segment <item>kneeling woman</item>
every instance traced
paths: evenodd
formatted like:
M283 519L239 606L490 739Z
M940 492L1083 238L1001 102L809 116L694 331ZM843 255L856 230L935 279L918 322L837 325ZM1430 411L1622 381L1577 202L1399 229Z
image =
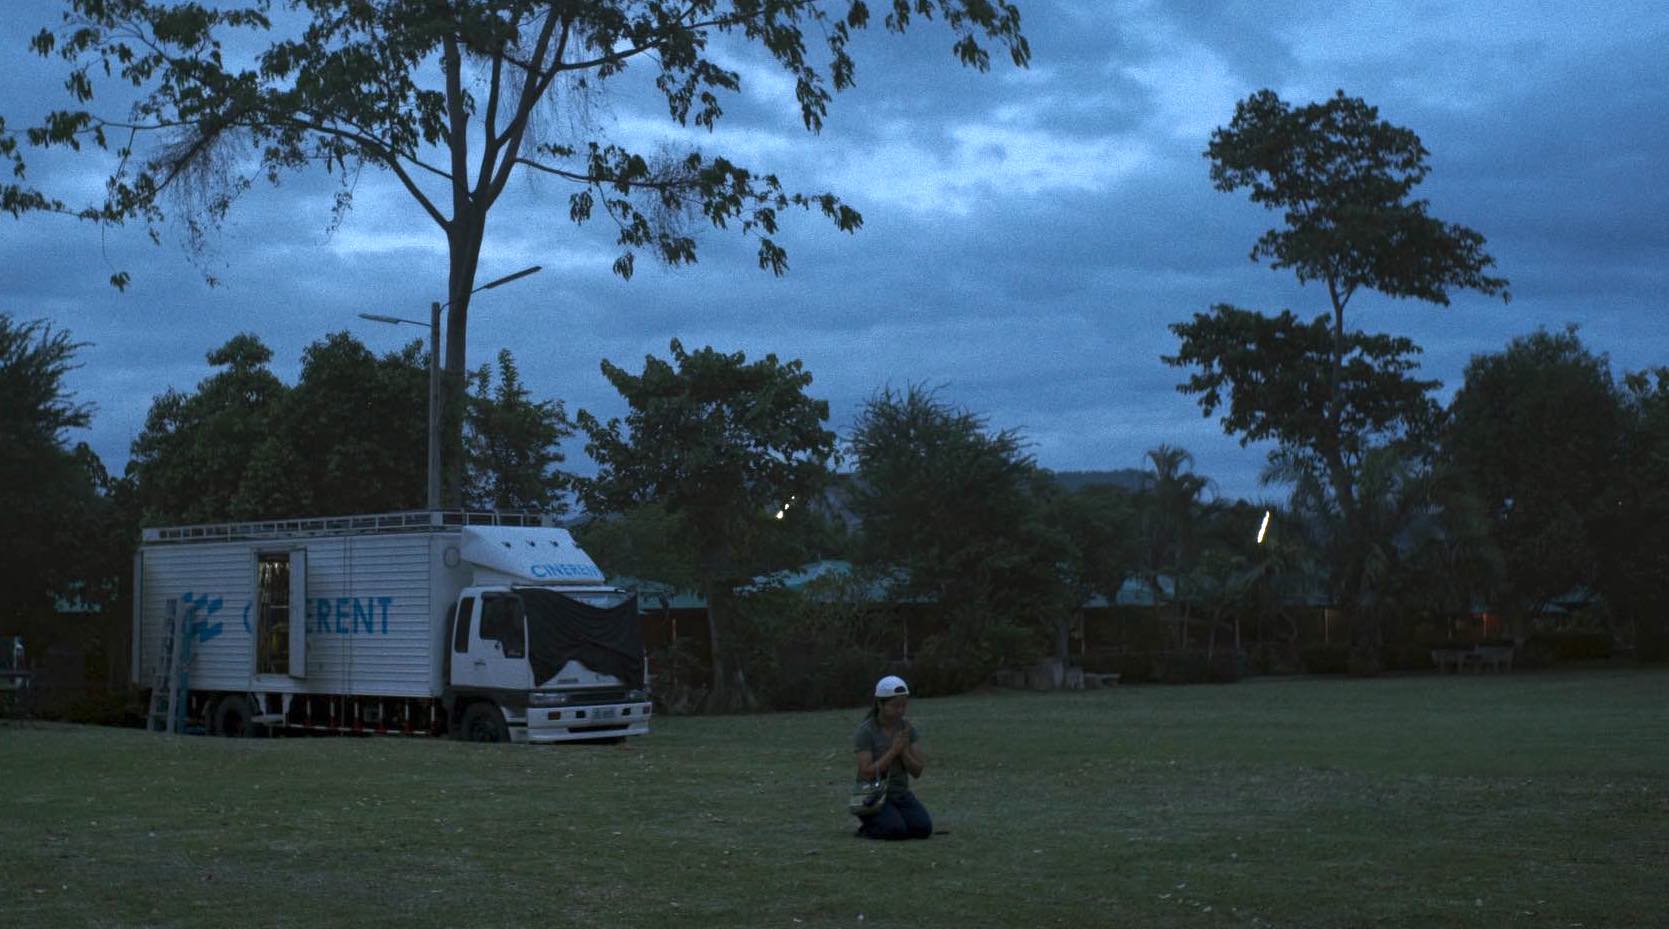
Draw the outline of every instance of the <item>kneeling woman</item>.
M916 728L904 718L909 692L906 683L897 676L886 676L877 683L872 708L854 735L858 775L863 780L887 779L886 800L875 813L860 816L860 835L875 839L924 839L931 836L933 829L929 814L910 789L910 778L921 778L924 768L924 757Z

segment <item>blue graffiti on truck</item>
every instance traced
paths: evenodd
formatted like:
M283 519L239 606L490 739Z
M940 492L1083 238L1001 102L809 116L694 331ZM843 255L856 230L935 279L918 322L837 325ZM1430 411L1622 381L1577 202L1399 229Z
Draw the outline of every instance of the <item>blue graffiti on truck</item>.
M307 618L307 632L312 633L333 633L345 635L384 634L389 633L389 609L394 598L387 596L363 597L311 598Z
M390 630L390 611L394 598L390 596L367 596L360 597L308 598L304 617L307 634L386 635ZM180 608L184 610L184 627L186 634L199 642L208 642L224 632L224 622L217 617L224 605L224 597L186 592L179 598ZM241 619L244 632L253 634L251 615L256 602L248 601L243 608Z
M191 592L186 592L181 595L180 600L184 607L184 625L187 635L201 642L206 642L220 635L223 630L223 622L217 620L211 625L208 620L219 612L223 604L223 598L206 595L196 596Z

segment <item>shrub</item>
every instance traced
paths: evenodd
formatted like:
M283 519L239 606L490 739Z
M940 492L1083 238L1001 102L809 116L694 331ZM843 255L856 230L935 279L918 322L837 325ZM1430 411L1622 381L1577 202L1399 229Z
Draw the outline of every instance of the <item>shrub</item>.
M785 638L777 645L772 677L758 681L760 696L773 709L799 710L861 706L867 703L875 681L885 669L885 660L879 656L849 644L829 643L811 635L793 635Z
M690 646L684 640L675 640L664 646L653 650L650 655L651 666L658 671L652 690L652 696L657 706L657 711L675 715L693 712L706 696L709 670Z
M15 690L0 690L0 718L9 718L24 719L39 716L38 691L34 688L27 685Z
M1187 650L1155 653L1153 678L1161 683L1178 684L1204 683L1210 679L1210 670L1206 655L1203 651Z
M1343 644L1329 644L1317 646L1307 646L1300 651L1300 663L1305 673L1312 674L1342 674L1350 672L1350 647Z
M1636 626L1635 654L1639 661L1655 663L1669 662L1669 619L1660 612L1656 615L1638 620Z
M1296 643L1284 642L1270 642L1254 644L1248 654L1248 665L1251 673L1279 675L1299 673L1302 669L1300 651Z
M973 618L963 615L961 623L954 621L949 629L926 640L911 659L908 672L916 692L937 695L961 693L984 684L1000 668L1007 664L1028 664L1040 654L1033 636L1025 630L987 618Z
M1384 645L1381 649L1381 661L1385 669L1399 671L1429 670L1434 667L1431 652L1435 646L1428 644L1413 642L1398 642Z
M997 670L1001 662L987 656L982 649L951 632L931 637L912 658L909 668L909 676L913 692L920 694L951 694L964 692L982 684Z
M95 689L83 691L62 702L51 716L66 722L79 724L141 728L145 725L146 702L144 689L131 688L126 690Z
M1532 635L1526 639L1525 649L1533 648L1549 656L1551 662L1589 660L1603 660L1610 657L1612 642L1608 632L1545 632Z
M1208 659L1208 676L1210 681L1216 683L1230 683L1237 682L1246 675L1249 664L1248 653L1242 650L1229 649L1214 651Z
M1103 651L1087 653L1082 660L1082 666L1086 672L1100 674L1115 673L1120 675L1120 682L1126 684L1149 682L1152 677L1152 653L1144 651L1138 652L1122 652L1116 653Z
M1348 650L1347 667L1348 673L1354 676L1365 677L1376 676L1386 670L1381 647L1365 646L1363 647L1353 647Z
M766 708L801 710L863 705L876 678L890 670L890 655L895 655L902 643L898 617L883 605L872 602L861 578L830 581L808 591L774 588L737 598L733 618L733 657L743 670L755 699Z

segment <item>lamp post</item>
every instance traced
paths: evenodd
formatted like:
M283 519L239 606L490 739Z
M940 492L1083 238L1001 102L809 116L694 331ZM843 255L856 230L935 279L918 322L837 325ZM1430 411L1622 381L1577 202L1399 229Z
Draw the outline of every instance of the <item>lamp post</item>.
M427 432L427 475L426 508L431 512L440 509L441 457L440 424L440 372L439 351L441 311L449 302L432 302L428 326L430 331L428 386ZM471 295L511 282L538 272L543 268L535 265L486 283L470 291ZM420 321L380 314L358 313L358 317L371 321L393 324L425 325Z

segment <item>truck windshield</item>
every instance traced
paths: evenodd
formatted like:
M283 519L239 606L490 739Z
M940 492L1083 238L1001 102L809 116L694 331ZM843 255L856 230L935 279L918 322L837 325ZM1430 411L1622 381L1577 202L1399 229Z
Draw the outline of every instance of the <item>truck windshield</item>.
M593 605L569 593L537 588L517 588L526 609L530 660L536 685L542 686L551 680L569 660L576 660L593 671L614 676L634 689L643 686L643 652L636 598L629 595L611 592L600 600L607 606Z

